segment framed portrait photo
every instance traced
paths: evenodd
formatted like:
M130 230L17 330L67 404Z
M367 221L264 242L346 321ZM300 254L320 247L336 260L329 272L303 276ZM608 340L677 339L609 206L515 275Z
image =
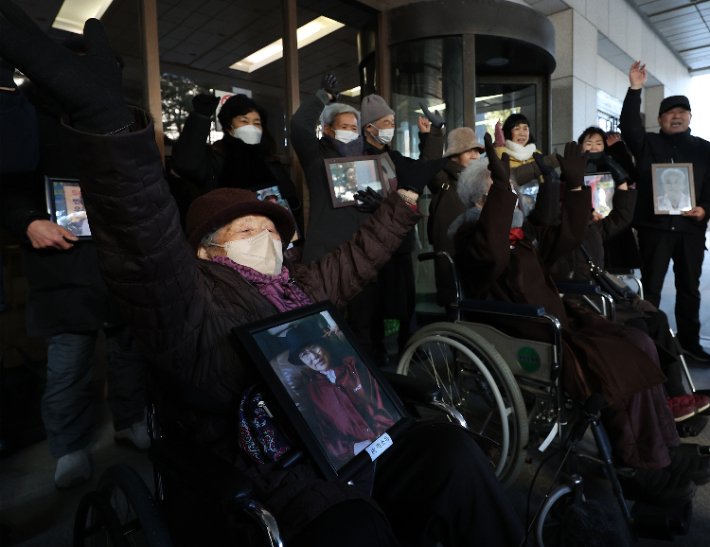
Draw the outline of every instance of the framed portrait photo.
M286 208L294 219L294 225L296 226L296 230L290 242L288 243L292 244L297 241L302 237L300 233L292 211L287 200L283 197L279 188L276 184L268 187L262 188L255 191L257 198L262 201L269 201Z
M665 163L663 164L652 164L652 180L654 204L654 212L658 215L679 215L683 212L690 211L696 204L692 163Z
M326 171L333 207L337 208L356 205L354 194L359 191L364 191L369 187L384 196L389 192L389 180L383 170L379 156L359 156L355 157L332 158L325 160Z
M592 206L595 212L603 217L608 216L613 207L613 197L615 189L615 184L611 173L606 172L588 174L584 176L584 185L589 187L591 192Z
M48 213L52 221L68 230L81 239L91 239L91 232L78 179L69 179L50 177L45 177L45 188Z
M271 412L279 424L287 424L289 431L297 435L297 441L321 469L325 477L347 480L364 467L370 464L397 442L398 437L412 422L398 397L376 368L356 346L352 335L329 303L313 305L266 320L233 329L232 334L239 352L256 365L267 389Z

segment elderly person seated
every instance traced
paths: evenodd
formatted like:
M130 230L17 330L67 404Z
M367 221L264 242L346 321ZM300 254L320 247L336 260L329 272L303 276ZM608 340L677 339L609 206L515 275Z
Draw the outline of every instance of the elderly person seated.
M510 180L510 170L506 154L501 161L495 154L490 137L485 136L490 173L478 163L469 167L460 177L459 186L466 189L465 199L470 208L455 236L456 259L467 296L541 305L560 320L563 327L563 386L572 397L583 401L595 393L601 393L606 401L602 416L618 462L635 470L625 485L625 494L652 502L686 502L694 491L693 483L702 484L710 480L707 459L695 445L679 445L678 435L662 389L664 378L660 371L655 349L647 337L631 335L630 330L611 323L600 317L565 305L548 271L549 266L561 256L576 248L584 235L590 215L590 190L582 187L586 158L577 154L575 143L570 143L560 161L565 186L561 210L555 222L544 221L530 222L518 205L518 196ZM559 185L549 178L542 185L536 208L544 210L559 202Z
M420 216L407 197L421 188L393 192L350 240L310 265L283 265L282 248L294 232L293 220L281 206L259 200L247 189L219 188L195 200L187 217L188 240L181 231L177 209L162 175L162 164L148 117L129 109L122 98L119 69L99 21L91 19L84 28L89 54L79 58L53 42L12 3L3 1L0 5L0 54L34 81L49 90L65 112L70 134L80 148L82 188L105 279L122 307L153 366L157 387L176 402L172 408L191 441L213 452L251 477L262 500L275 512L289 545L436 545L519 545L523 532L480 449L466 431L447 424L422 424L412 429L378 459L376 471L352 484L320 479L314 466L305 459L284 470L273 464L255 464L239 450L237 440L237 408L242 394L256 379L253 365L240 359L229 341L231 328L324 299L341 305L368 282ZM214 544L229 534L225 530L199 526L202 544ZM199 393L212 404L209 411L199 409L183 392Z

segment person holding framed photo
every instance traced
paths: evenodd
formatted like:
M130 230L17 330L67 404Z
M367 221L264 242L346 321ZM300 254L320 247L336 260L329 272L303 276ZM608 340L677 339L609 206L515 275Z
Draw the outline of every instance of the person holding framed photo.
M692 114L688 98L682 95L668 96L661 101L658 112L658 122L660 129L658 133L646 132L641 117L641 91L647 80L646 66L637 60L629 70L630 85L624 101L620 118L621 135L635 158L638 174L638 200L634 219L642 262L641 270L646 298L656 307L660 306L661 292L670 261L673 259L676 291L675 312L678 339L685 354L697 361L710 363L710 355L700 343L700 294L699 285L705 251L705 235L710 207L710 142L691 134L690 125ZM665 195L665 186L654 185L654 175L660 167L674 167L670 164L689 164L692 169L693 189L697 204L688 208L687 197L673 190L671 196ZM668 182L677 186L678 176L672 174ZM680 214L667 214L671 211L680 211ZM669 206L660 210L659 205Z
M177 207L166 182L149 115L127 107L121 92L121 75L100 21L90 18L83 31L91 54L79 57L56 45L11 1L0 1L0 56L11 60L26 76L47 88L65 113L71 141L83 151L78 160L82 189L103 274L151 361L165 414L183 426L184 437L243 471L252 481L260 498L276 516L290 546L434 545L520 545L523 529L478 445L467 431L449 424L424 424L411 432L379 459L374 480L357 486L322 479L305 458L286 468L271 464L257 465L238 449L238 402L257 378L252 363L241 360L230 339L232 328L326 299L341 307L369 282L419 218L415 201L424 184L403 186L388 196L351 239L313 263L283 263L282 252L295 229L293 218L282 206L259 200L251 190L221 187L194 200L187 217L187 242L181 228ZM200 544L216 544L233 532L225 521L218 527L199 525ZM209 410L198 405L195 401L209 400Z

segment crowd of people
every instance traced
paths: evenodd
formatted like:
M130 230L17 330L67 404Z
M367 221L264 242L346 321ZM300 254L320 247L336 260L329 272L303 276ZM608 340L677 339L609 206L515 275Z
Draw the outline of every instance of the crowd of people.
M104 331L109 350L109 394L117 437L145 450L150 443L145 427L146 374L164 417L180 424L182 435L248 475L294 545L389 545L520 545L524 527L471 434L453 425L422 422L411 428L367 470L348 483L324 479L306 457L285 468L252 460L239 446L239 409L258 378L254 367L231 345L231 329L326 300L342 309L358 343L376 364L386 364L385 329L394 325L401 349L415 328L415 281L412 259L420 195L428 188L432 194L428 231L431 245L454 256L467 296L544 305L563 325L564 390L580 402L600 393L605 401L602 416L618 464L634 469L624 485L627 495L653 503L687 503L696 486L710 481L710 458L697 446L680 443L676 423L710 407L710 398L686 392L680 373L680 350L669 335L667 319L658 309L661 288L671 258L676 276L678 341L688 357L710 362L700 343L699 285L710 196L710 143L689 134L690 104L683 95L663 99L658 114L660 132L646 133L640 119L640 90L646 82L645 66L634 62L621 116L621 140L610 142L601 128L589 128L559 156L538 151L529 119L513 113L482 144L471 127L447 128L441 115L422 108L419 159L409 159L392 147L396 125L395 112L381 95L365 95L359 109L338 101L338 79L326 74L318 91L302 103L290 122L290 141L302 167L310 200L306 219L296 186L274 156L265 111L252 99L239 94L227 100L217 114L224 136L212 145L205 144L218 99L200 94L173 150L172 169L199 189L182 222L171 194L148 114L125 103L121 90L121 69L98 20L87 21L80 53L52 42L12 2L0 2L0 130L22 138L21 153L2 154L2 221L23 243L29 284L28 331L48 340L48 380L42 410L51 453L57 460L55 484L64 489L91 478L91 356L99 331ZM291 364L302 370L295 378L334 460L357 454L395 423L366 367L311 331L294 327L283 335ZM630 299L616 324L591 312L578 301L560 296L555 280L590 279L589 261L605 266L604 248L635 226L647 300ZM366 157L388 162L396 174L383 193L359 190L352 205L337 203L326 166L330 160ZM80 179L92 239L83 241L44 214L42 192L45 175ZM615 185L609 211L594 211L585 175L608 171ZM437 263L437 297L444 306L453 300L453 287ZM31 87L16 88L11 79L15 66L31 80ZM279 200L259 199L257 191L276 188ZM234 533L226 527L199 532L221 538ZM656 173L656 164L684 164L693 175L672 166ZM298 229L297 253L288 249ZM533 195L520 190L531 183L537 188ZM208 411L194 403L209 399Z

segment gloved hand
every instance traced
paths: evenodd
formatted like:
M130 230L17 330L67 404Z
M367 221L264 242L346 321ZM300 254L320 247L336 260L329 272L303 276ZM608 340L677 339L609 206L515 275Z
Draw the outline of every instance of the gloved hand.
M372 213L378 209L384 199L380 194L374 191L371 187L367 187L366 191L359 191L354 194L354 197L357 202L356 209L361 212Z
M0 5L0 55L36 83L43 87L45 92L57 101L69 118L72 125L79 130L101 134L113 133L130 126L133 118L123 98L121 86L121 71L118 60L112 51L102 25L97 19L89 19L84 25L84 37L87 51L85 55L78 56L57 44L44 34L22 10L9 0L1 0Z
M543 178L545 183L559 183L560 180L554 167L546 163L543 155L537 152L533 152L533 157L538 168Z
M617 186L622 183L629 181L629 176L625 169L612 157L608 154L605 154L605 163L607 168L611 174L614 181Z
M0 57L0 87L5 88L15 89L16 85L13 78L14 72L14 67L2 59Z
M201 93L192 98L193 111L199 114L210 117L214 114L219 103L219 98L213 95Z
M587 159L586 154L580 154L581 149L575 141L571 141L565 145L564 156L557 155L562 174L561 178L567 185L568 190L581 187L583 183Z
M335 75L331 73L326 73L323 77L321 83L321 88L332 96L332 101L337 101L338 97L338 83L337 79Z
M430 111L427 106L424 102L419 102L419 105L424 115L431 123L434 127L441 128L445 123L444 118L436 111Z
M489 169L491 173L491 177L494 183L502 185L507 188L510 188L510 170L509 157L507 153L503 153L501 159L497 156L492 138L487 132L484 137L484 144L488 160L489 160Z

